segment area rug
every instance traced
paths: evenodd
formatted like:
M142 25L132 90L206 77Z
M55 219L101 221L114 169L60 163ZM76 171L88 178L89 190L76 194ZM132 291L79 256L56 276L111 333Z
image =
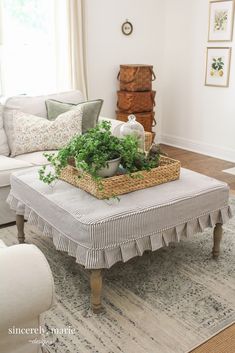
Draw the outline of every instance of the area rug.
M191 353L234 353L235 351L235 323L220 332L210 339L195 349L190 352Z
M141 257L135 258L124 264L120 263L105 271L104 296L103 300L105 312L98 316L93 314L89 307L89 298L90 292L87 272L75 262L74 258L62 252L56 251L50 239L40 236L38 232L26 226L26 241L39 247L48 259L54 276L56 288L57 306L45 314L43 319L49 330L59 327L63 328L68 327L75 329L75 334L57 335L48 347L49 352L56 353L186 353L230 324L235 321L235 217L224 226L224 236L222 244L222 250L220 258L216 261L211 259L212 239L212 229L207 229L204 233L195 235L192 239L163 248L153 253L148 252ZM0 229L0 237L8 245L17 243L15 226ZM231 201L232 209L235 214L235 197Z

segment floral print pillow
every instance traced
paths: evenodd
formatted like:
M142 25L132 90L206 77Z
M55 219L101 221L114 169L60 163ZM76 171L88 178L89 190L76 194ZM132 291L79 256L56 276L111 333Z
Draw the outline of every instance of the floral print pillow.
M59 115L53 122L46 119L29 114L18 111L13 111L13 137L11 155L12 156L38 151L57 150L65 146L71 139L74 135L82 133L82 120L83 110L79 105L78 108Z

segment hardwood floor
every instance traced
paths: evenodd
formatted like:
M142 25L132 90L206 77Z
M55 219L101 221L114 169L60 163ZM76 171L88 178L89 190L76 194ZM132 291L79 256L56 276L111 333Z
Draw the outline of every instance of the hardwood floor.
M185 150L161 144L162 150L169 155L169 157L180 160L182 167L198 172L217 179L225 182L229 184L231 193L235 195L235 176L227 173L222 172L222 170L230 168L235 167L235 163L229 162L219 159L203 155Z

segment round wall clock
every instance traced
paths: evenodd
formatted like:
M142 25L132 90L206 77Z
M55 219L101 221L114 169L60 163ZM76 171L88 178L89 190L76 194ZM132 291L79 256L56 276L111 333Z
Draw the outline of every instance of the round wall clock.
M122 33L125 35L130 35L133 31L133 26L130 21L126 20L122 25Z

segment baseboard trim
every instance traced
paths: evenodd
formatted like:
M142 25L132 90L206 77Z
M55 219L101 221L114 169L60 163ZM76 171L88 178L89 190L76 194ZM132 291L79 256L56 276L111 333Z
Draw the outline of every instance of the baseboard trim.
M158 142L175 147L181 148L190 151L198 153L205 155L235 163L235 150L212 145L197 141L183 138L167 134L161 134L158 138Z

